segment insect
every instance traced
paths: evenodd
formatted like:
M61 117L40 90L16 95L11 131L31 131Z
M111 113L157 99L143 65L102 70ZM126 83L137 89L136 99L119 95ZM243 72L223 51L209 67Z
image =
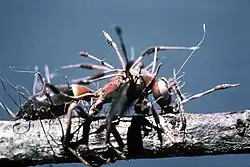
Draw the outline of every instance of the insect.
M11 98L17 104L15 100L11 96L8 92L5 86L5 83L10 84L11 88L15 90L26 100L24 104L18 105L19 111L15 114L5 105L3 101L0 100L0 106L11 116L13 120L23 119L27 121L34 120L40 120L41 125L49 144L50 144L43 126L41 119L53 119L66 114L65 111L66 109L66 112L72 103L72 100L70 99L52 92L49 88L50 82L49 72L47 66L45 66L45 78L42 77L36 66L34 71L26 71L14 70L17 72L26 72L35 74L33 86L33 94L31 95L27 89L23 87L19 86L15 86L3 75L0 80L4 89ZM69 84L54 85L54 89L70 96L77 96L81 94L92 93L93 91L89 88L85 86L75 84L71 84L67 83ZM83 100L74 101L79 105L81 110L76 110L79 116L87 116L83 114L85 113L88 107L90 99L86 98L83 102ZM23 92L19 91L19 87L25 90L29 96L27 97ZM13 126L13 128L17 125L19 125L19 122ZM54 152L52 147L51 149L53 153ZM27 131L31 128L29 127Z
M14 120L21 119L29 120L46 119L52 119L66 114L64 110L67 110L68 106L71 101L71 100L61 97L55 94L48 91L44 91L39 94L34 95L30 97L29 98L24 104L16 115ZM76 93L73 91L76 86L74 85L55 85L56 88L66 94L70 95L74 95ZM81 93L85 93L91 91L91 90L86 87L86 88L80 88L83 89ZM89 101L86 98L85 102ZM85 103L83 103L87 105L89 104Z
M137 60L133 61L129 61L127 57L126 51L123 40L121 34L121 29L117 27L116 30L118 35L120 39L123 53L123 57L119 50L116 44L112 39L109 34L103 31L104 36L105 36L108 43L116 52L118 56L121 63L122 68L120 69L115 68L111 65L85 52L81 52L80 55L84 57L88 57L101 63L102 68L103 72L96 74L98 75L89 76L77 81L82 84L88 84L99 81L105 79L110 78L107 84L95 92L83 94L78 96L70 96L58 90L52 85L47 84L53 92L72 100L78 100L88 98L95 98L96 102L91 106L90 111L90 116L94 116L100 112L102 108L103 104L112 102L107 117L107 127L105 142L106 146L110 146L110 140L111 126L113 121L118 117L122 117L129 107L137 103L141 99L147 98L148 94L152 92L153 86L159 81L154 81L157 75L162 64L159 64L156 68L156 63L157 57L156 53L159 51L170 50L195 50L198 48L196 47L164 46L157 46L151 47L147 49L141 54ZM155 53L154 56L154 62L152 66L151 72L142 66L142 62L143 58L151 53ZM88 68L89 66L73 65L67 67L75 67ZM71 123L69 119L68 129L70 129ZM76 105L68 111L70 113ZM94 67L93 65L90 67Z
M80 53L81 56L90 58L97 61L101 64L98 69L104 71L95 75L86 77L82 79L72 81L80 84L87 85L91 83L110 78L108 82L100 89L92 93L86 93L76 96L70 96L58 90L52 85L48 85L53 92L66 98L73 100L83 100L86 98L92 98L96 99L95 103L91 106L90 111L87 115L89 117L93 117L101 111L104 104L111 103L108 115L107 116L106 124L107 132L106 130L105 144L110 147L110 137L112 122L116 119L123 116L124 113L132 106L136 104L141 100L146 98L152 93L155 101L160 107L163 113L179 112L184 113L183 105L188 101L220 89L225 89L231 87L238 86L238 84L228 84L220 85L208 91L195 95L190 98L186 98L184 94L182 93L179 79L185 74L177 77L184 66L193 54L195 50L197 50L205 37L205 25L203 26L204 34L202 39L197 46L193 47L167 46L153 46L148 48L134 61L129 61L121 34L121 28L116 28L117 33L121 42L121 47L123 51L123 57L118 47L109 34L103 31L103 33L108 43L115 51L118 56L122 67L121 69L115 68L113 66L106 62L85 52ZM162 77L157 80L156 78L158 74L161 64L157 65L157 52L166 50L192 50L192 52L176 73L174 69L173 78L165 79L167 78ZM154 52L154 58L152 63L144 69L142 62L145 56L152 54ZM67 66L70 68L73 67L89 68L93 69L94 65L81 65L76 65ZM158 127L161 127L160 123L157 117L157 113L153 111L155 121ZM68 121L67 133L66 138L70 135L71 120ZM77 105L73 105L68 112L71 113L74 108L78 107ZM171 104L174 96L175 96L174 104Z
M40 73L36 70L34 73L33 94L32 94L25 88L21 86L14 86L2 73L2 77L0 79L2 85L4 89L18 107L19 111L15 114L5 105L3 101L0 100L0 106L11 116L13 120L23 119L28 120L49 119L61 116L65 114L65 110L69 106L66 104L71 102L69 99L59 96L46 88L46 82L50 82L50 79L47 73L45 78L42 77ZM61 85L55 85L56 88L62 92L69 95L76 96L80 94L88 93L93 91L88 87L75 84L63 84ZM11 88L18 92L19 96L25 99L24 104L20 104L18 105L16 101L12 98L7 89L5 85L6 83L11 86ZM20 91L20 87L27 92L28 96L24 94L26 93ZM46 71L48 71L47 66L45 66ZM18 72L18 70L14 70ZM89 100L85 99L87 101Z

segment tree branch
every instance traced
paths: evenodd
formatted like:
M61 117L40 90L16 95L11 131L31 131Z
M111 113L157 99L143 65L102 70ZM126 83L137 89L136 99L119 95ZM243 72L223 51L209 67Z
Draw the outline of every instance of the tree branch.
M147 136L143 137L143 150L136 149L140 142L140 134L141 130L136 130L136 123L130 123L131 117L123 118L116 127L127 147L127 140L131 144L129 148L124 151L128 154L127 159L160 158L164 157L185 156L198 156L209 155L250 153L250 134L249 130L250 110L243 110L243 111L223 113L207 114L185 114L186 122L186 126L185 133L179 130L181 126L179 115L167 114L161 116L161 123L164 129L163 140L162 147L158 138L157 131L153 129L149 132ZM52 120L42 120L47 137L51 145L49 145L39 121L31 121L29 131L23 134L19 134L13 131L13 126L18 121L0 121L0 165L14 165L23 166L52 163L78 162L78 159L70 153L65 152L61 144L62 131L58 119ZM81 127L78 136L75 135L70 146L81 154L84 159L95 164L101 165L107 163L105 157L111 157L112 163L121 158L116 155L104 146L105 131L98 134L91 134L89 137L89 149L85 149L79 145L82 137L81 135L83 131ZM26 131L29 126L29 121L19 120L20 125L15 125L14 130L20 132ZM90 133L96 131L105 120L93 121L91 125ZM73 118L72 132L79 127L79 118ZM111 142L114 147L119 147L111 134ZM66 122L66 118L61 119L65 132ZM147 118L150 122L154 122L152 117Z

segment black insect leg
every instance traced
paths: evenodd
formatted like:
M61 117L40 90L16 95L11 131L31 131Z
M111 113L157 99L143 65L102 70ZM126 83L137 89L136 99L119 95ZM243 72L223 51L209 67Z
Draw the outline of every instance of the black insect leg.
M107 147L112 149L117 155L118 156L122 159L126 159L126 157L123 153L123 152L120 151L113 147L111 143L110 142L110 134L112 133L116 141L117 141L120 148L124 148L124 144L120 135L115 126L109 118L110 118L112 117L108 117L106 124L107 131L106 132L105 143L107 146ZM112 120L114 120L113 118Z
M163 143L162 132L164 132L164 130L160 122L160 118L158 112L155 110L154 105L155 104L151 103L151 110L154 118L155 124L156 122L157 130L156 128L157 132L159 141L160 140L161 146L161 148Z
M141 116L134 116L131 121L131 124L128 129L127 135L127 139L128 155L130 157L135 157L140 155L140 154L143 150L142 133L142 126L141 117L145 117L140 115Z
M118 91L117 95L114 99L112 103L106 120L107 126L107 128L105 140L105 144L109 147L111 146L110 139L110 134L112 131L112 124L114 120L117 116L122 116L123 114L126 110L126 105L128 101L127 96L130 85L130 82L126 82L121 85ZM117 152L119 152L118 150L113 147L110 147ZM123 158L120 154L117 155Z
M111 131L111 132L113 135L118 144L120 149L124 149L125 146L121 137L118 131L115 126L115 124L112 124Z
M76 104L74 101L73 103L71 103L68 109L68 122L67 126L66 133L63 139L63 147L77 157L84 165L88 166L91 165L80 156L71 148L69 146L71 139L72 141L73 135L74 134L71 134L72 117L72 113L75 108Z

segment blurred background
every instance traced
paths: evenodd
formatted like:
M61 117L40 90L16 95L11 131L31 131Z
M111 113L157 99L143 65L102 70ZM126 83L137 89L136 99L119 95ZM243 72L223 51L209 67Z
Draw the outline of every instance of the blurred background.
M203 36L202 24L206 24L206 39L183 69L186 74L183 79L186 83L183 91L192 94L202 91L222 83L241 83L240 87L217 92L190 102L185 107L187 113L207 113L233 111L250 108L249 102L250 94L249 88L250 82L249 76L250 66L250 32L250 1L246 0L237 1L233 0L212 0L206 1L192 0L188 1L184 0L152 0L122 1L108 0L104 1L78 0L73 1L57 0L52 1L46 0L40 1L24 0L20 1L10 0L0 0L0 69L13 84L19 84L32 91L33 75L26 73L16 73L8 67L11 66L20 69L33 69L35 65L39 65L39 70L43 72L43 66L47 64L51 71L63 65L73 64L88 61L77 54L81 51L85 51L104 59L117 67L121 67L117 56L107 44L102 34L102 29L107 32L119 43L114 31L114 25L118 24L123 28L125 42L129 53L132 46L137 57L146 47L153 45L164 45L195 46ZM248 167L249 155L226 155L222 156L188 157L146 160L121 161L108 166L156 166L164 166L189 167L193 166L206 167ZM190 53L189 51L172 51L159 53L160 60L163 64L159 76L171 77L173 68L178 69ZM60 71L61 76L67 75L70 80L92 74L80 69ZM0 87L0 97L14 112L17 108ZM10 119L2 109L0 115L1 119ZM68 166L81 166L81 164L52 165L57 167ZM55 83L64 81L59 79L51 82ZM148 57L146 62L152 61L152 57Z

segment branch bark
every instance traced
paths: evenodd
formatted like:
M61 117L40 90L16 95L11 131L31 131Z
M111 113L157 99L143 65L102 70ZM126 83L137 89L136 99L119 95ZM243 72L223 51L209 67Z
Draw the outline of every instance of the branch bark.
M185 134L180 129L181 124L179 115L169 114L161 115L161 123L164 129L162 147L158 138L157 131L153 129L142 139L143 145L143 150L136 150L136 146L140 143L138 132L134 126L130 123L131 118L127 117L122 119L120 123L116 126L126 146L127 146L127 139L133 143L131 147L134 151L129 153L127 159L158 158L180 156L196 156L226 154L235 154L250 153L250 133L249 128L250 114L250 110L241 110L243 111L209 114L185 114L186 122ZM53 120L42 120L47 136L47 140L39 121L31 121L29 131L21 134L17 134L27 130L29 126L29 122L23 120L19 120L20 125L14 127L14 129L17 133L13 131L13 126L18 121L0 121L0 165L12 165L24 166L42 164L55 163L78 162L78 159L70 153L65 152L61 144L62 131L58 119ZM79 145L70 145L81 154L83 158L89 162L93 162L99 165L106 164L105 157L113 157L111 162L115 162L115 160L120 160L121 158L112 154L104 145L105 131L98 134L93 134L89 136L89 149L84 149ZM105 120L101 120L92 122L90 132L96 131ZM79 125L79 118L73 118L72 133ZM75 134L72 143L80 140L82 132L82 128L76 136ZM118 147L118 145L111 134L111 142L114 147ZM65 131L67 119L63 118L61 120ZM146 117L150 122L154 122L152 117ZM128 153L127 148L124 152ZM129 134L127 129L130 129Z

